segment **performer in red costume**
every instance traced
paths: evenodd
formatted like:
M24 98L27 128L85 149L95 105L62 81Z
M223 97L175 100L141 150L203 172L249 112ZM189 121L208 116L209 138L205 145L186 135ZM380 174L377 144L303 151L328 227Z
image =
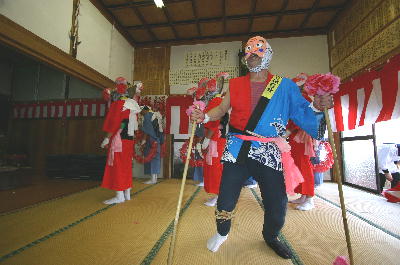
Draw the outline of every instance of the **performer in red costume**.
M204 140L202 145L202 149L207 149L204 164L204 188L207 193L216 195L208 200L205 205L214 207L217 202L223 167L221 159L226 143L226 138L223 138L220 131L221 123L219 119L214 121L210 121L204 124L206 131ZM207 91L211 98L204 112L206 112L220 105L222 101L222 93L224 81L229 75L225 73L221 73L216 76L217 81L213 79L207 82Z
M291 147L291 154L296 165L299 169L305 181L301 183L296 187L295 192L301 194L301 197L295 200L289 202L297 204L296 209L306 211L314 208L313 196L315 195L314 190L314 176L313 167L310 158L315 156L314 148L315 140L303 130L298 127L294 122L290 120L287 126L287 131L290 133L289 138L289 144ZM300 87L304 85L307 79L307 74L301 73L292 80ZM310 102L313 100L302 90L302 94L305 99Z
M106 89L104 95L111 97L112 102L103 125L103 129L107 134L101 145L102 148L108 147L108 155L103 178L102 187L116 191L116 196L103 202L109 204L120 203L130 199L130 192L132 185L132 167L133 149L134 143L133 139L134 131L138 129L137 119L137 115L140 111L140 107L136 101L132 99L133 95L129 95L128 90L128 83L126 79L120 76L116 80L116 89L112 90ZM137 92L141 90L141 84L137 84L133 89Z

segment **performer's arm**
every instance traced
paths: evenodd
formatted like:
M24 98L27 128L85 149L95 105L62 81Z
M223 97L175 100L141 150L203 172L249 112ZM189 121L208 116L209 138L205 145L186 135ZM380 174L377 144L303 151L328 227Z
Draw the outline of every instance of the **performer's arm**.
M316 139L322 139L324 135L326 128L326 124L323 112L315 112L313 108L311 108L310 104L301 94L298 88L293 82L288 84L290 88L287 90L289 93L289 118L297 125L313 138ZM330 99L329 94L328 96L321 98L319 96L317 102L313 102L314 107L319 110L321 108L331 108L333 105Z
M205 123L209 121L214 121L218 120L222 117L223 117L225 113L227 113L230 107L230 96L229 91L228 91L220 104L216 107L207 112L206 115L200 110L198 109L193 110L191 114L190 118L198 123L202 123L204 120L204 124ZM204 119L207 118L206 120Z
M221 119L228 111L230 107L230 95L229 90L228 90L221 103L216 107L212 109L206 113L208 115L209 119L209 121L215 121Z

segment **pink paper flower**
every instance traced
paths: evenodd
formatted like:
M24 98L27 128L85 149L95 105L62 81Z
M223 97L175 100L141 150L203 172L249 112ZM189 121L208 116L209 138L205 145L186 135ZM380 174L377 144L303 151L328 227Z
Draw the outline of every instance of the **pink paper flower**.
M315 74L311 76L309 76L305 84L304 83L304 88L308 95L320 95L333 94L337 92L338 92L340 83L340 78L330 73L326 73L328 74Z
M195 101L194 100L193 105L191 105L186 111L186 113L189 117L195 108L196 110L197 108L201 110L201 111L205 111L204 110L206 106L206 104L202 101Z
M346 257L344 256L338 256L335 260L333 264L334 265L349 265L349 264Z

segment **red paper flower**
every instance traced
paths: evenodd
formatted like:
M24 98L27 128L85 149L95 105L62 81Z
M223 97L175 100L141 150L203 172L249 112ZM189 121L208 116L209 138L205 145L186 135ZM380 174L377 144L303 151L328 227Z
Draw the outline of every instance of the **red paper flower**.
M111 96L111 89L109 88L105 88L102 93L103 98L105 101L109 101Z
M216 80L214 79L212 79L208 81L207 84L207 91L211 92L215 92L216 90Z
M187 89L187 90L186 94L192 96L194 96L192 95L196 92L197 88L198 87L194 87Z
M299 73L297 76L292 79L292 81L296 83L296 85L300 87L300 86L304 85L308 77L308 75L304 73Z
M200 86L196 89L195 96L197 100L198 98L198 100L202 98L205 95L207 88L206 86L202 86L201 88Z
M223 79L227 79L229 77L229 73L225 72L221 72L217 74L216 77L217 78L221 77L221 76L225 78Z
M338 92L340 83L340 78L330 73L326 73L328 74L316 74L308 77L308 78L305 84L304 83L304 88L308 95L320 95L333 94L337 92Z

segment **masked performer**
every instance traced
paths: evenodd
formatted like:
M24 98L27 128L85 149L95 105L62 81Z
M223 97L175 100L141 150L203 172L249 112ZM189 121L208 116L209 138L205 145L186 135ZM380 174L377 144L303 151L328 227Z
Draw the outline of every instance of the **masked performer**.
M295 200L290 201L290 203L298 204L295 209L306 211L315 208L313 198L315 194L314 189L314 177L313 166L311 162L311 157L315 157L314 146L317 142L311 138L312 137L290 120L286 129L287 129L289 136L289 144L291 147L291 153L296 165L299 169L305 181L301 183L296 187L295 192L301 194L301 197ZM304 85L307 79L307 75L303 73L297 76L293 80L300 88ZM313 100L306 94L305 90L301 90L302 95L307 101L311 102Z
M295 83L289 79L271 74L268 69L272 55L272 49L265 39L259 36L249 39L245 47L245 54L244 59L250 73L245 76L231 79L229 83L229 90L220 105L204 114L201 110L194 110L191 115L191 119L199 122L218 121L231 107L229 130L226 147L222 159L224 166L217 205L216 214L217 233L207 241L208 250L215 252L228 237L235 208L243 184L251 175L257 180L262 195L265 211L262 235L267 244L281 257L287 259L291 258L292 252L276 238L284 224L287 206L287 192L292 193L294 188L302 181L301 175L291 159L290 148L284 138L287 123L290 118L310 135L315 138L322 137L325 130L322 113L316 114L314 110L320 110L333 107L333 101L331 95L315 96L313 104L304 99Z
M131 98L136 94L136 88L139 92L141 88L141 83L129 88L132 92L128 91L128 83L126 79L120 76L116 80L116 88L112 91L108 88L103 92L112 102L103 125L103 129L107 134L101 145L102 148L108 147L108 156L102 183L102 187L116 191L116 196L103 202L106 204L120 203L130 199L130 192L132 185L132 163L134 140L133 142L134 131L138 129L137 118L137 114L141 111L137 102Z
M226 138L222 136L221 130L223 125L220 120L212 121L205 123L206 134L202 146L202 148L206 150L206 154L204 164L204 188L207 193L216 195L205 202L205 205L210 206L215 206L217 202L219 191L223 167L221 159L226 142ZM222 93L224 81L229 75L225 73L219 73L216 78L218 80L212 79L207 82L207 94L210 99L204 112L206 112L220 105L222 101Z
M144 155L147 156L151 153L152 157L149 162L144 163L144 174L149 174L151 177L149 181L145 182L145 184L153 184L157 183L157 178L160 173L161 165L161 146L164 140L161 120L162 118L160 112L152 112L149 107L145 106L141 110L141 115L143 115L143 122L141 130L144 133L145 141Z

